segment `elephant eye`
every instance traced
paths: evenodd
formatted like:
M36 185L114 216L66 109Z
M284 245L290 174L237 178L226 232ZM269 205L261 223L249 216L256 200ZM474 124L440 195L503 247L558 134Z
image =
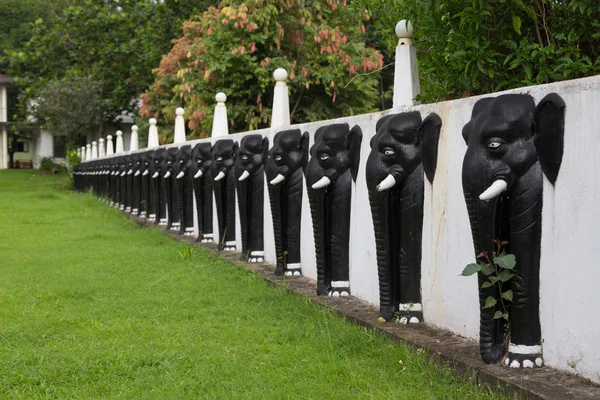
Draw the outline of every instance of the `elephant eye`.
M201 163L202 161L202 159L198 158L196 159L197 163Z
M184 161L182 160L181 160L179 161L181 165Z
M383 149L384 155L388 156L392 156L396 154L395 150L386 147L386 148Z
M501 147L501 145L505 142L502 140L497 138L493 138L489 140L487 145L488 149L493 150L495 150Z
M325 161L329 159L331 157L326 153L324 153L320 155L320 159L321 161Z
M223 159L223 157L219 156L217 158L216 156L216 161L222 161Z
M170 161L169 161L166 163L170 165L173 163Z
M250 158L246 155L241 155L241 159L245 161L246 161Z
M274 157L275 161L281 161L282 159L283 158L279 155L277 155Z

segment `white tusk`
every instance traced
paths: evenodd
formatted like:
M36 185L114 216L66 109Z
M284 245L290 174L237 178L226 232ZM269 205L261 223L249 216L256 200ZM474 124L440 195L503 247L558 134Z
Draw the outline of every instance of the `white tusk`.
M214 181L218 181L224 178L225 176L225 175L223 171L220 171L216 177L215 176Z
M321 179L312 185L313 190L314 189L318 189L323 188L327 186L331 183L330 179L327 177L322 177Z
M159 172L155 172L152 177L153 178L157 178L159 176Z
M142 175L143 176L147 176L149 174L149 170L145 170Z
M140 171L138 170L137 170L134 175L135 176L139 176L140 175Z
M244 170L244 171L240 177L239 176L238 181L243 181L247 179L250 175L250 173L246 170Z
M203 174L202 170L197 170L199 171L195 174L193 178L196 179L197 179L203 176Z
M284 181L285 179L285 178L282 174L278 174L274 179L270 181L270 184L273 185L277 185L279 183Z
M171 172L169 171L167 171L167 172L164 176L165 179L170 177L171 176Z
M483 201L490 200L498 196L507 189L507 182L501 179L497 179L499 180L494 181L490 187L480 194L479 199Z
M123 177L127 174L125 173L127 172L123 171L120 176Z
M378 192L384 191L393 187L397 183L394 177L390 174L383 180L380 183L376 188Z
M177 174L176 179L180 179L186 174L182 171L180 171L178 175Z
M133 173L133 171L131 168L127 173L127 175L129 175Z

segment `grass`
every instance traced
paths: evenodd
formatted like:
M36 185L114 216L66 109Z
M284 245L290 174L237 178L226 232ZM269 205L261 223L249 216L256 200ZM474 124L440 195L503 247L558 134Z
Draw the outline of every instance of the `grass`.
M267 285L262 279L203 250L188 249L155 230L141 228L116 210L99 203L93 196L71 193L65 176L40 176L38 171L0 171L0 398L137 399L252 398L263 399L339 399L352 398L385 399L433 399L502 398L487 388L457 379L448 368L440 368L409 347L396 344L370 329L355 326L301 297Z

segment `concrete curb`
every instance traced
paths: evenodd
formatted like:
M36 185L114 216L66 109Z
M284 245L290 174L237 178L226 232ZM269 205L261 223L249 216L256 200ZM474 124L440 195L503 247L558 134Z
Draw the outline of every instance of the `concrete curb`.
M247 270L257 274L271 284L308 298L315 303L332 310L336 313L359 325L372 328L399 342L407 343L416 348L425 350L430 359L450 366L458 376L468 380L475 379L507 394L529 399L558 400L571 399L600 400L600 387L589 382L580 377L548 368L532 369L514 369L484 363L480 360L478 343L455 334L426 324L415 324L405 325L394 323L379 324L378 319L378 307L352 296L341 298L333 298L316 295L316 282L306 277L287 277L274 275L274 266L267 263L252 264L241 261L239 252L222 252L217 250L217 245L213 243L197 243L193 237L185 237L173 231L163 231L167 235L178 241L194 245L219 255L222 259L243 267ZM130 217L142 226L155 227L144 220Z

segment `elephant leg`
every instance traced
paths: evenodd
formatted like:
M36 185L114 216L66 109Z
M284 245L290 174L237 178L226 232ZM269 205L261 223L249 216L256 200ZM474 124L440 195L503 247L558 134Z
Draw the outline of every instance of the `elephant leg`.
M185 178L175 179L176 193L176 202L178 206L177 208L178 214L179 225L180 226L176 227L180 234L185 234L185 209L184 205L185 201L184 195L185 187Z
M176 178L172 176L169 178L170 182L171 189L170 210L169 208L170 213L169 218L171 222L170 227L171 230L178 231L180 228L181 223L180 218L180 209L181 195Z
M199 228L202 227L203 237L203 241L211 242L214 240L213 225L213 189L209 177L204 177L202 183L202 213L203 220L202 225L199 225Z
M132 175L128 174L127 176L126 174L126 182L127 192L126 197L125 212L131 212L132 198L133 192Z
M284 182L277 185L269 185L268 188L273 226L276 257L276 262L275 275L281 275L284 273L286 262L286 257L284 244L285 240L285 225L282 217L285 204L284 194L285 194Z
M241 240L242 244L241 255L241 259L245 261L249 260L249 229L250 221L249 223L250 214L249 210L251 209L253 199L250 197L252 192L251 187L252 184L249 178L245 180L237 183L237 191L239 212L241 233Z
M192 236L194 233L193 206L193 184L192 180L186 177L184 181L184 204L182 208L184 211L184 216L182 219L182 232L184 229L184 235L188 236Z
M513 367L541 367L543 364L541 346L541 332L539 312L539 282L540 259L543 178L540 166L536 163L521 179L515 183L511 198L511 211L509 249L516 258L516 276L509 281L513 292L513 301L510 312L511 326L511 338L509 346L509 354L504 363Z
M302 200L303 184L303 176L301 170L296 170L289 178L286 183L286 193L284 193L284 200L287 204L284 216L285 218L286 241L285 246L287 253L286 262L286 274L293 276L299 276L302 274L301 263L301 235Z
M401 313L401 322L417 323L423 321L423 315L421 303L421 265L424 183L422 166L409 175L405 180L399 193L398 206L394 208L399 213L397 230L399 241L399 253L398 261L399 271L398 282L399 296L393 300L399 301L398 308Z
M216 205L217 214L218 230L218 239L217 241L219 250L223 250L225 246L226 222L226 203L227 199L226 192L226 185L222 181L214 182L214 190Z
M168 200L169 196L168 195L170 191L164 181L164 179L160 179L158 184L159 189L159 201L158 205L157 214L158 225L164 226L167 225L168 207Z
M351 191L352 179L349 171L345 171L332 185L329 199L329 217L327 218L329 235L329 252L331 263L331 286L330 295L335 297L340 296L346 296L350 294L349 270L349 245L351 209Z
M227 179L226 186L227 184L226 211L226 221L227 227L225 237L225 251L236 251L236 228L235 224L236 220L235 201L235 177L232 171L227 175Z
M251 191L250 214L248 219L249 223L248 232L249 230L249 235L248 239L250 255L249 260L251 262L264 262L264 176L264 172L262 167L255 172L252 178L251 185Z
M328 291L330 279L327 273L327 245L327 241L326 237L327 233L325 217L326 201L325 190L321 189L313 189L309 187L307 190L311 211L316 258L317 278L317 294L320 295L324 294Z

